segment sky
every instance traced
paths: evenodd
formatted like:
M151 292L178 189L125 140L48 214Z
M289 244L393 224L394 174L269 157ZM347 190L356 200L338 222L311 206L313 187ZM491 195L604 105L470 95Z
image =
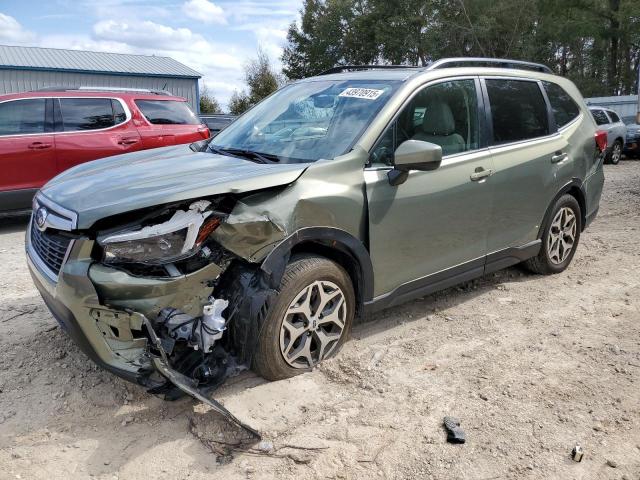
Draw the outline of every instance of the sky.
M243 67L262 47L278 69L288 26L299 17L302 0L54 0L45 1L24 0L0 0L0 44L32 46L165 56L170 56L201 73L209 91L225 106L234 90L244 88Z

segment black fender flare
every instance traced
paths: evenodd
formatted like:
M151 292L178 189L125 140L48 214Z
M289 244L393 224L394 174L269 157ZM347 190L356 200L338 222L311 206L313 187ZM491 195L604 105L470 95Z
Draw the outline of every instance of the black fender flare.
M297 245L308 242L321 244L329 248L350 256L358 267L358 280L359 301L363 303L372 300L374 289L374 276L372 262L368 251L363 242L351 234L341 229L332 227L304 227L294 232L275 246L262 262L261 268L271 279L273 287L274 281L279 284L293 249Z
M546 209L542 222L540 226L537 238L541 238L548 221L550 220L550 216L553 208L558 199L563 195L575 188L579 190L581 198L577 198L579 204L581 209L581 229L584 230L586 223L586 195L584 189L583 182L579 179L574 177L562 187L554 197Z

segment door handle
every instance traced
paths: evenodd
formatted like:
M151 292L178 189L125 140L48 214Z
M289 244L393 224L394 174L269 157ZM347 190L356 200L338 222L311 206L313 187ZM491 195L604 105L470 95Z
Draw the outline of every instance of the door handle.
M551 163L556 164L556 163L560 163L567 159L568 158L568 154L567 153L563 153L557 152L556 154L551 157Z
M470 179L473 181L478 181L488 177L492 175L493 174L493 170L492 169L488 169L486 170L481 167L478 167L475 172L471 174Z
M131 145L137 143L138 143L139 140L136 138L123 138L125 139L120 139L118 142L118 144L123 145Z
M37 149L35 150L51 148L52 146L52 144L48 143L38 142L34 142L30 144L29 144L28 148L31 149Z

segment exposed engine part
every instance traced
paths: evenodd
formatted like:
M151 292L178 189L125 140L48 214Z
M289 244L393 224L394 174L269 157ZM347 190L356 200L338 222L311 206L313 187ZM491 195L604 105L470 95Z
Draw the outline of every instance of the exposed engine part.
M210 298L210 303L203 307L203 313L201 317L193 317L173 308L165 308L159 314L156 321L157 325L164 325L170 338L175 341L186 341L194 350L200 350L204 353L210 353L216 341L221 338L226 327L227 322L221 313L228 307L228 300Z
M227 307L229 303L227 300L219 299L214 299L212 303L204 306L200 332L196 331L195 334L198 338L198 344L204 352L209 352L215 341L220 339L226 327L226 320L222 317L222 313Z
M236 417L223 406L213 399L208 398L198 387L198 381L187 377L172 368L170 364L162 341L156 332L150 320L145 316L139 313L131 312L132 314L140 316L147 330L153 345L158 350L160 357L156 356L152 357L152 363L157 370L177 387L186 393L208 405L214 410L236 425L242 428L260 440L261 436L259 432L244 423Z

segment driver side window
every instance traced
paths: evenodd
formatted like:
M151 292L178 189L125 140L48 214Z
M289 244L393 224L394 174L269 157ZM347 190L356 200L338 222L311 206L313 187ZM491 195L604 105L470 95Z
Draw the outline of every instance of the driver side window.
M442 147L443 156L479 149L479 128L477 95L474 79L445 82L425 87L414 96L380 138L372 152L370 161L373 166L391 166L393 162L393 153L402 142L412 139L433 143Z

